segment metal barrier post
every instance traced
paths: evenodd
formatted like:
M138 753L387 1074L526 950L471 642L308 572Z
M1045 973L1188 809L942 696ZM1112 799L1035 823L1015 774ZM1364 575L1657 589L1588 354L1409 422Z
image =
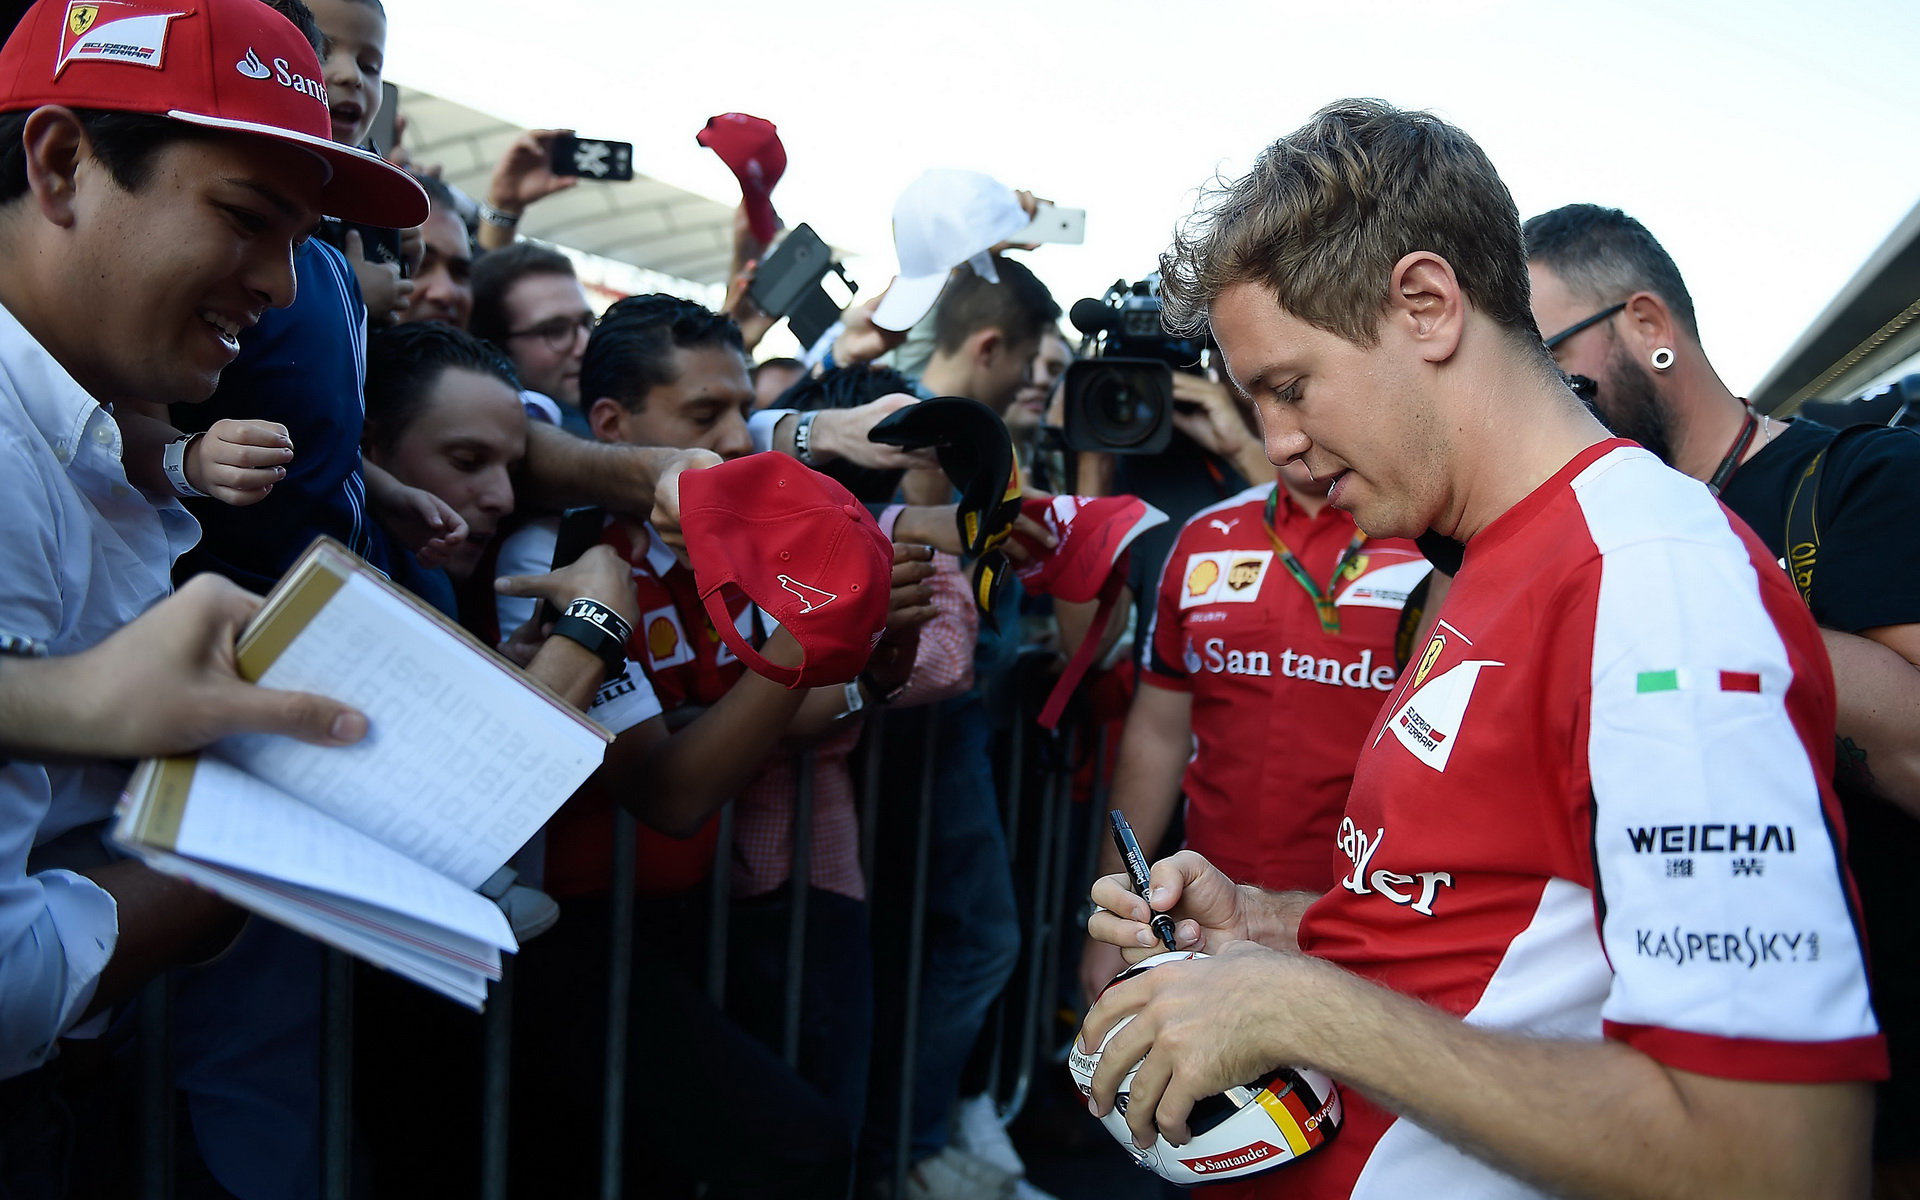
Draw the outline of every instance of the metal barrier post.
M870 711L862 744L863 752L862 788L859 797L859 813L860 863L863 880L872 881L875 877L877 854L877 825L887 723L886 709L873 707Z
M927 896L939 730L933 711L927 712L912 874L913 885L909 921L909 937L899 1085L899 1102L896 1127L893 1196L905 1197L910 1164L914 1087L917 1070L917 1041L924 967Z
M144 1200L169 1200L173 1197L175 1128L170 1055L170 995L169 976L162 974L142 988L138 1024L139 1035L140 1157L140 1194Z
M1094 880L1101 848L1111 837L1108 817L1112 784L1107 763L1107 729L1103 726L1098 735L1093 785L1091 789L1086 822L1085 843L1082 849L1080 878L1088 888ZM1156 846L1143 846L1142 851L1151 863Z
M804 996L806 927L811 870L811 849L815 754L809 748L798 755L795 762L795 794L791 835L791 863L789 875L791 902L787 950L787 964L782 1052L789 1067L798 1067L800 1029Z
M707 989L709 997L716 1006L724 1009L727 967L728 924L731 903L730 884L734 814L734 804L730 800L720 810L710 881L707 962Z
M630 996L632 983L637 820L624 806L616 806L614 820L613 871L610 923L610 962L606 1032L606 1069L603 1092L600 1200L618 1200L622 1193Z
M510 1121L512 1022L515 956L503 956L501 979L492 987L483 1021L482 1110L480 1157L481 1200L504 1200L508 1194L507 1176Z
M1008 736L1009 763L1002 820L1009 860L1009 873L1012 878L1020 860L1018 841L1019 822L1024 794L1025 779L1026 721L1016 720L1011 725ZM993 1051L988 1055L986 1095L999 1097L1007 1026L1008 1000L1004 989L989 1011L988 1021L991 1027L990 1045Z
M1034 889L1031 900L1026 991L1020 1025L1019 1069L1008 1111L1018 1111L1028 1093L1042 1025L1049 1018L1050 996L1044 986L1048 974L1045 956L1053 943L1052 932L1057 916L1052 877L1056 859L1053 847L1057 824L1065 823L1062 808L1071 802L1071 765L1051 770L1042 800L1041 817L1035 843ZM1063 739L1067 751L1064 762L1070 764L1079 739L1070 733Z
M353 959L343 951L327 949L324 956L322 1096L321 1113L321 1195L324 1200L348 1200L351 1181L351 1131L353 1036Z
M1059 992L1062 940L1070 926L1067 916L1073 906L1070 899L1081 877L1070 875L1072 798L1071 775L1068 776L1058 813L1059 824L1051 882L1053 886L1046 934L1048 945L1043 959L1044 969L1035 1028L1036 1039L1050 1030ZM1109 730L1104 724L1097 727L1094 736L1093 782L1089 794L1089 805L1103 817L1109 789L1106 782ZM1029 1059L1025 1065L1030 1075L1034 1063Z

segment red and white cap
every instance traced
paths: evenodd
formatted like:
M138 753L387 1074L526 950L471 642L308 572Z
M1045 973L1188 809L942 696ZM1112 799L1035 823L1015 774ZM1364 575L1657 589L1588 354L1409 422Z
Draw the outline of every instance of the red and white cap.
M865 666L886 624L890 597L893 547L868 510L839 483L779 453L760 453L680 476L681 522L699 593L714 627L735 655L754 671L792 689L852 681ZM728 613L725 588L736 587L797 639L804 653L798 670L771 663L746 642Z
M932 309L954 268L965 263L990 282L999 282L989 251L1031 223L1014 190L980 172L935 168L919 176L897 199L893 214L893 234L901 270L878 305L872 319L877 326L894 331L908 331Z
M392 227L418 226L430 213L424 190L404 171L371 154L332 142L326 90L313 49L292 22L257 0L37 0L0 51L0 112L24 111L47 105L161 115L196 125L274 139L310 151L328 168L320 205L328 215L360 223Z

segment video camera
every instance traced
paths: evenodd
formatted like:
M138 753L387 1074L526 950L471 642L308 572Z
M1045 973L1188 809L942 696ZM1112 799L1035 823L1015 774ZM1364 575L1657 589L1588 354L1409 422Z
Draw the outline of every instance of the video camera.
M1073 304L1069 319L1085 335L1080 360L1068 365L1063 378L1065 443L1071 450L1143 455L1158 454L1168 447L1173 430L1173 370L1198 368L1207 339L1171 336L1163 329L1160 277L1156 272L1137 282L1117 281L1100 299L1086 298Z

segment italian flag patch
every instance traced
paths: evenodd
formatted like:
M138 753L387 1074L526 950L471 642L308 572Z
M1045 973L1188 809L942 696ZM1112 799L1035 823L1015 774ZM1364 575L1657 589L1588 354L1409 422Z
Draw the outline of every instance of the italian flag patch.
M1676 691L1709 691L1759 693L1762 689L1759 673L1722 670L1716 672L1677 668L1664 670L1638 672L1636 680L1636 693L1641 694Z

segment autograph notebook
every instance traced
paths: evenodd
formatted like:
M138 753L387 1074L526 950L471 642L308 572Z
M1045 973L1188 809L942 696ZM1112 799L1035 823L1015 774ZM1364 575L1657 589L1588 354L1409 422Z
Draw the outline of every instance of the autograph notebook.
M156 869L188 879L231 901L479 1009L488 981L500 976L500 952L518 948L503 912L475 890L509 859L600 764L611 735L329 538L315 541L270 595L236 646L239 673L263 686L319 693L353 705L369 717L368 737L354 747L326 748L271 734L232 736L193 756L148 760L134 773L119 808L114 838Z

